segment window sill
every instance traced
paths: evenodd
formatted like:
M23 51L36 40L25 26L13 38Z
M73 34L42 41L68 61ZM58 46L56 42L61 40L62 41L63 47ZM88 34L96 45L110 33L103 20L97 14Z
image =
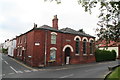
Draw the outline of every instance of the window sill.
M79 56L81 54L75 54L75 56Z
M92 55L94 54L89 54Z
M83 54L83 56L87 56L87 54Z
M51 63L56 61L55 60L50 60L47 62Z

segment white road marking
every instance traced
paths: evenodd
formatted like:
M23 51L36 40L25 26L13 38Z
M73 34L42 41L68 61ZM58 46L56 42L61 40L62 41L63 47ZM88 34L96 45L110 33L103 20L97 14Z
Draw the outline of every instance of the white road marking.
M2 57L1 60L3 60Z
M2 74L2 76L5 76L5 74Z
M0 75L1 78L3 76L1 75Z
M16 73L18 73L18 71L17 71L11 66L9 67Z
M39 70L34 69L31 71L35 71L34 72Z
M9 73L9 75L15 74L13 73Z
M7 61L3 61L7 64L9 63Z
M23 70L26 72L32 72L29 70Z
M58 78L66 78L74 75L75 74L71 74L64 76Z
M51 69L38 69L40 71L49 70Z
M17 73L24 73L21 71L17 71Z

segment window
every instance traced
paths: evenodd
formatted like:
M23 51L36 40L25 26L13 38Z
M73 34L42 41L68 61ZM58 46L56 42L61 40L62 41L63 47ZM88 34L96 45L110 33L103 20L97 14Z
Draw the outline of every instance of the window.
M50 61L55 61L56 59L56 51L57 50L53 49L51 50L50 51Z
M76 54L79 54L80 50L79 52L79 42L80 44L79 39L78 37L76 40Z
M56 44L56 34L51 34L51 44Z
M17 50L17 56L19 56L19 47Z
M87 52L87 42L85 38L83 41L83 54L86 54Z
M93 54L93 40L91 40L90 43L90 54Z
M20 49L20 56L22 56L22 46Z

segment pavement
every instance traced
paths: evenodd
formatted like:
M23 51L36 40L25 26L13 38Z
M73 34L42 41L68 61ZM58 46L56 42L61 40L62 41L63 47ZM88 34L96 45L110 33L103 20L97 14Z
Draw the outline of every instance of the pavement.
M98 63L94 62L96 63L82 64L69 65L59 66L46 67L42 68L34 68L24 64L21 62L12 58L7 56L8 55L2 55L2 59L1 57L0 60L2 63L2 67L3 65L2 70L3 70L2 73L2 77L5 78L104 78L109 71L108 70L108 66L114 66L119 64L120 60L114 61L100 62Z

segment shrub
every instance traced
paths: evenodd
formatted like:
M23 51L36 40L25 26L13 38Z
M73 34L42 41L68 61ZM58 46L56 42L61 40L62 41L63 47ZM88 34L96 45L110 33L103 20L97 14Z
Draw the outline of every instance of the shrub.
M115 60L116 58L116 54L115 50L110 51L104 50L96 50L95 54L96 60L96 62L105 61Z
M116 54L117 54L115 50L113 50L111 51L113 58L114 61L116 58Z
M6 53L7 54L8 53L8 49L2 48L2 53Z

